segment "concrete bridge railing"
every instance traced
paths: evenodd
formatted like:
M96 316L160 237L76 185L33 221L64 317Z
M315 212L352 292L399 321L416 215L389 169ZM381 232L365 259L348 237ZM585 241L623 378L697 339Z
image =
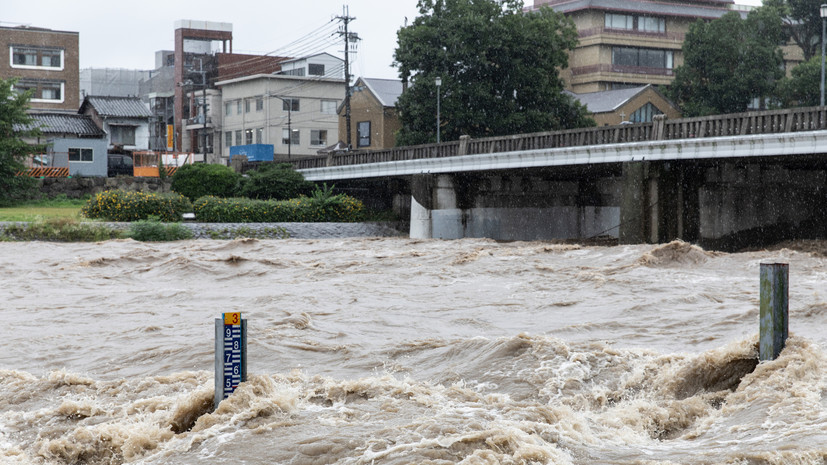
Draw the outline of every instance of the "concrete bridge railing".
M650 141L798 132L827 129L827 107L807 107L780 110L762 111L667 120L662 116L656 116L654 122L544 132L474 139L464 136L458 141L376 150L360 150L344 152L335 152L327 156L300 159L293 162L296 169L305 169L434 158L540 149L557 148Z

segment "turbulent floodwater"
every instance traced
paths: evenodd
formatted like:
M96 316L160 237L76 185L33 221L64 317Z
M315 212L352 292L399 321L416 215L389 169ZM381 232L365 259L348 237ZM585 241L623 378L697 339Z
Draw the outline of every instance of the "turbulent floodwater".
M2 346L0 353L0 462L19 464L205 464L827 464L827 280L826 243L795 244L795 248L735 254L711 253L686 244L595 247L534 242L363 239L194 241L155 244L121 240L94 244L0 243ZM790 341L778 360L757 364L759 263L790 263ZM214 319L228 311L241 311L248 320L248 381L212 412Z

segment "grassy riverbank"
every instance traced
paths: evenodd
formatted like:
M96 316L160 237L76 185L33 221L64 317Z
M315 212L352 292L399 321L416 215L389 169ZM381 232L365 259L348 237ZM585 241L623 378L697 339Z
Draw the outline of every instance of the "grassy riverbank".
M54 199L22 202L11 206L0 208L0 221L11 222L33 222L50 220L55 219L72 219L80 221L82 217L80 213L82 206L86 203L86 199L69 199L64 197Z

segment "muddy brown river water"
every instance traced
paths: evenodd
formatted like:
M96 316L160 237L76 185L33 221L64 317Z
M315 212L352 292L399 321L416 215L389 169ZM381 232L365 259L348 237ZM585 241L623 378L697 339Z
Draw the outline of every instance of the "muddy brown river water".
M708 252L684 243L605 247L537 242L500 243L481 239L449 241L394 238L191 241L164 243L113 241L94 244L0 243L0 314L4 323L0 329L0 463L24 464L618 464L827 464L827 243L800 243L772 250L730 254ZM790 265L790 340L778 360L757 364L758 275L761 262L784 262ZM213 413L213 319L229 311L241 311L249 324L248 380Z

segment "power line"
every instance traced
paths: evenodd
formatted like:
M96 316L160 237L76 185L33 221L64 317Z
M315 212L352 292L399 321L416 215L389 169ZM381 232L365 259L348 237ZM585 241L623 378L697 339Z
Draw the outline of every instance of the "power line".
M351 138L351 119L350 90L350 73L349 62L350 46L351 42L357 45L359 39L358 34L349 32L348 27L350 22L357 18L349 16L349 6L343 6L343 15L335 17L342 22L339 32L340 37L344 38L344 57L345 79L345 99L346 137L346 141L348 150L352 147Z

